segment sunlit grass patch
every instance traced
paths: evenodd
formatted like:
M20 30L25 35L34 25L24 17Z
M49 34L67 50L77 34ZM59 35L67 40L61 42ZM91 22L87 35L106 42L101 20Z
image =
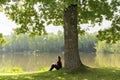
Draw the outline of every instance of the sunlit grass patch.
M40 67L38 71L42 72L49 71L49 67L47 67L43 66L45 67Z
M11 73L20 72L24 72L22 68L20 67L4 67L6 68L2 68L0 71L0 72L5 73L10 72Z

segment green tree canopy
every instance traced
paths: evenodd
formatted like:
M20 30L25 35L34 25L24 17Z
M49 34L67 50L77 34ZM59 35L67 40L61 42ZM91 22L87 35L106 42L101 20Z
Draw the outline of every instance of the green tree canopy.
M9 18L13 20L18 24L20 24L20 27L16 29L17 33L23 33L27 32L33 34L33 35L38 34L40 35L46 33L44 26L47 25L51 24L58 25L63 25L63 21L64 9L66 9L69 5L74 4L78 4L78 27L79 31L82 32L79 25L82 24L89 23L93 24L98 23L100 24L102 22L103 18L104 15L105 19L112 21L112 27L109 29L103 31L99 31L99 33L98 38L101 40L106 40L109 42L115 42L116 40L120 40L120 9L119 11L120 5L120 1L118 0L78 0L78 2L75 1L77 0L69 0L64 2L64 0L27 0L13 0L13 3L12 3L8 1L5 6L6 6L5 9L6 14L8 14ZM2 0L1 4L2 3L3 3L7 0Z
M103 30L105 31L99 31L99 35L97 35L98 39L101 40L107 40L107 43L114 43L119 40L120 40L120 13L116 15L115 16L112 23L111 27L108 29Z

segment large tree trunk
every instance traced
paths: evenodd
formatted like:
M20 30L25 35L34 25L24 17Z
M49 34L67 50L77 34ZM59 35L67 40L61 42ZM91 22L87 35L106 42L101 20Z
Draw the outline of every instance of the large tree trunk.
M78 37L77 22L78 13L77 10L77 5L70 5L66 10L65 8L64 15L64 33L65 45L64 49L65 47L64 51L65 50L64 58L65 62L65 68L70 70L75 69L77 69L81 67L82 65L82 63L79 56L78 45Z

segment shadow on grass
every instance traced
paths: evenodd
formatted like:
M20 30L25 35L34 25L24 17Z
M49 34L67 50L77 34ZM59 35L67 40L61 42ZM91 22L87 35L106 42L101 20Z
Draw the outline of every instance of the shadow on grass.
M28 74L12 75L7 76L3 75L5 76L0 76L0 80L120 80L120 69L117 69L113 68L115 69L109 68L88 68L87 70L83 71L80 70L76 71L65 71L67 70L52 71L50 73L50 71L39 73Z

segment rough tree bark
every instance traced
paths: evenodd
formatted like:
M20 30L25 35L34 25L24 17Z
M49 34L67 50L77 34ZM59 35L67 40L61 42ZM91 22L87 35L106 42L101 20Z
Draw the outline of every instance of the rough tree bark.
M82 65L82 63L79 56L78 45L78 37L77 22L78 13L77 10L77 4L75 5L71 5L66 9L64 11L64 36L65 42L64 42L65 44L64 49L65 47L64 51L65 49L64 53L65 52L64 56L65 64L65 68L70 70L71 68L71 70L75 69L79 69Z

